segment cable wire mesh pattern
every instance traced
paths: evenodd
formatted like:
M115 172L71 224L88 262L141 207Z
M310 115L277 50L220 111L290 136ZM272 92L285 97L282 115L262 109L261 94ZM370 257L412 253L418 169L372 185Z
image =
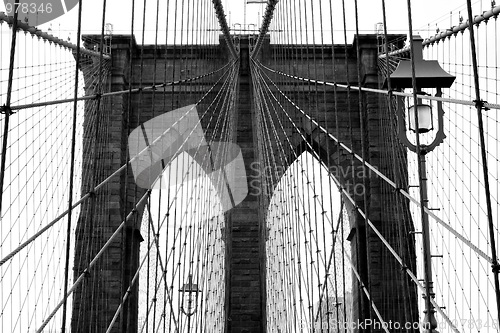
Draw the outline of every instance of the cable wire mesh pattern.
M498 41L500 7L493 1L460 1L441 18L420 27L426 9L414 1L369 3L355 0L270 0L265 2L206 0L80 1L71 11L40 27L30 26L38 18L24 11L20 1L9 2L0 17L0 332L360 332L498 332L500 297L498 246L500 143ZM425 60L436 60L454 81L451 87L423 87L419 76L420 42ZM428 104L432 129L409 129L424 119L409 111ZM393 80L397 67L408 60L407 87Z

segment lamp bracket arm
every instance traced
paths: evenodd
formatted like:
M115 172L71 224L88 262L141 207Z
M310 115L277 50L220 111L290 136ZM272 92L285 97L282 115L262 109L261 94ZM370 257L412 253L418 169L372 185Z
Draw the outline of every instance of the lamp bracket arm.
M404 117L402 113L402 107L399 103L401 102L398 99L398 105L396 108L397 112L396 116L397 116L398 131L397 131L399 139L403 145L407 147L413 152L417 152L417 146L410 142L406 135L406 130L405 121Z

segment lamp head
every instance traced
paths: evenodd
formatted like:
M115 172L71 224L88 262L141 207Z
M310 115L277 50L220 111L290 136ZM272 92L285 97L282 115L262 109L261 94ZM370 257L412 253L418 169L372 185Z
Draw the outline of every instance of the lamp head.
M430 105L422 104L418 104L413 106L409 107L408 112L409 128L414 132L423 133L427 133L433 129L432 110ZM418 114L418 129L416 129L415 122L415 112L419 113Z
M436 60L424 60L422 54L423 45L422 47L423 39L418 35L413 38L415 74L416 84L418 89L427 88L436 88L440 87L445 88L449 88L453 83L456 77L444 71ZM395 71L390 75L392 87L397 89L412 88L412 79L411 60L401 60L398 65Z

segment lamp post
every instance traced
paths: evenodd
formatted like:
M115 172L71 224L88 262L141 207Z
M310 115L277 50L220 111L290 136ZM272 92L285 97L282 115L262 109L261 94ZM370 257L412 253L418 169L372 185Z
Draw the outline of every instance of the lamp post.
M198 288L198 285L193 283L191 273L188 276L188 283L185 283L181 289L179 289L182 298L181 305L181 310L188 318L188 331L190 328L190 324L191 316L197 312L198 298L198 293L202 292L202 290Z
M428 206L426 166L425 156L445 140L443 121L444 112L441 101L437 101L437 114L438 128L434 128L434 118L432 105L422 104L422 99L417 97L427 94L420 89L431 88L437 89L435 96L441 97L443 88L448 88L453 84L455 77L444 71L436 60L424 60L422 56L422 43L423 39L419 36L414 36L412 41L413 51L414 77L412 73L412 63L408 60L401 60L396 69L390 76L392 87L396 89L415 88L414 95L416 104L408 108L409 129L415 133L417 138L416 144L412 143L407 136L404 108L398 105L397 109L398 135L403 144L418 155L419 171L419 181L421 205L424 281L425 292L423 296L425 303L423 326L426 332L436 333L437 323L435 316L435 310L431 300L435 295L433 291L431 253L430 248L429 219L425 210ZM420 144L419 134L433 132L434 134L433 142L427 144Z

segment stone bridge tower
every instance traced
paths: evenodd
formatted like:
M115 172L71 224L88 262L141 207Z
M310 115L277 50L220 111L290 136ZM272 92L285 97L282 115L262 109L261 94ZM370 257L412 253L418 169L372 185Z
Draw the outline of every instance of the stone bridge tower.
M137 268L139 255L139 244L145 236L140 234L140 227L143 205L134 206L134 202L145 194L145 190L136 188L130 172L125 172L111 182L105 190L107 200L98 202L88 201L82 208L82 212L96 211L92 216L82 213L78 221L75 263L75 276L81 274L87 258L95 254L96 249L88 249L86 241L91 233L97 229L101 230L102 239L96 240L104 244L127 217L127 212L133 211L133 215L123 226L123 235L114 239L104 260L96 268L107 280L101 281L90 271L85 282L74 294L73 315L73 332L97 332L111 320L125 293L130 295L114 328L114 332L137 332L137 288L127 290L132 274ZM264 199L256 196L248 196L243 202L226 214L226 239L226 332L262 332L266 331L265 314L266 263L265 246L266 234L265 217L267 205ZM229 56L222 38L220 45L185 47L176 46L158 47L137 45L133 37L112 35L110 72L107 83L111 91L121 91L133 88L149 86L154 82L173 81L207 73L226 64ZM130 131L156 115L196 102L220 76L214 75L198 84L181 84L163 89L138 91L132 94L119 94L103 100L103 110L100 121L107 121L108 138L97 137L96 143L106 142L105 154L98 159L99 168L113 172L127 162L127 136ZM319 112L333 128L337 125L340 129L340 141L352 144L354 151L361 153L361 146L372 164L384 169L384 173L391 175L390 161L382 160L382 133L378 127L379 114L386 105L382 98L375 96L363 96L365 133L361 133L358 92L338 91L341 111L337 121L329 111L333 108L333 88L327 88L326 102ZM353 259L363 280L373 287L372 301L381 305L388 317L402 306L404 300L399 297L382 293L393 282L402 279L399 275L388 278L383 266L393 258L385 257L380 240L365 224L365 220L352 206L348 207L351 230L348 239L351 243ZM249 181L258 177L250 166L259 159L256 134L255 107L253 103L253 81L249 56L252 36L239 36L240 67L237 88L237 104L234 121L236 125L234 143L241 147ZM356 44L349 47L323 46L324 58L335 64L337 82L376 88L379 83L377 64L377 38L373 35L364 35L355 40L361 50L362 82L358 82ZM408 205L401 207L401 216L383 216L381 206L391 204L379 178L362 179L348 175L334 175L342 185L362 183L369 188L367 207L370 218L377 226L385 225L385 230L395 231L398 223L411 224ZM334 142L328 142L329 147L336 147L327 154L324 148L330 138L316 128L306 126L301 129L311 145L306 144L289 129L289 136L298 154L313 147L330 171L337 167L364 167L352 155L343 150ZM266 39L259 56L262 63L285 72L290 68L272 61L277 48ZM355 317L369 318L370 306L358 284L354 289ZM92 141L95 115L85 114L84 132L86 140ZM293 75L305 76L308 59L293 60ZM312 105L324 95L314 92L306 97L300 94L298 102ZM92 169L91 165L83 167L84 191L89 191ZM410 320L416 320L416 290L412 290L408 312L414 315ZM300 82L290 86L288 93L307 88L310 83ZM333 80L333 65L322 69L327 74L326 79ZM365 207L364 196L355 196L356 206ZM86 89L92 89L93 78L86 76ZM281 166L285 169L294 161L291 157ZM99 304L93 301L97 295L107 301ZM398 177L404 182L407 177L404 169ZM304 123L301 115L296 115L296 123ZM207 135L212 135L215 129L205 128ZM91 157L91 148L86 148L84 155ZM216 94L221 85L216 85L211 94ZM366 237L370 237L370 248L366 247ZM198 112L203 112L205 106L201 104ZM413 244L413 239L409 234L408 242ZM91 61L81 66L93 66ZM348 61L344 61L346 52Z

